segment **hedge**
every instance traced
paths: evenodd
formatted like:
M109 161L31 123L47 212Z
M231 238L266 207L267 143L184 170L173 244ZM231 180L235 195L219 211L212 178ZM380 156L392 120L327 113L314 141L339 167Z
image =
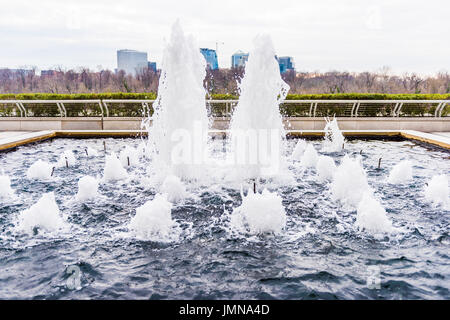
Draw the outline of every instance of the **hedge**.
M441 100L450 99L450 94L393 94L371 93L340 93L336 94L288 94L286 98L288 100L372 100ZM146 93L132 93L117 92L113 93L96 93L74 94L31 93L9 94L0 94L0 100L68 100L72 99L77 100L100 99L156 99L156 93L152 92ZM227 94L213 94L206 97L216 100L230 100L237 99L240 97Z
M287 96L285 100L443 100L450 99L450 94L390 94L368 93L341 93L339 94L305 94L299 95L291 94ZM121 99L138 100L147 99L152 100L156 99L156 93L129 93L118 92L114 93L59 94L41 93L0 94L0 100L79 100L102 99ZM122 104L109 104L109 116L123 116L138 117L144 115L141 103L132 103ZM68 117L89 116L101 116L101 110L97 104L72 104L68 101L65 105ZM351 116L352 102L347 105L320 104L316 111L316 116ZM403 106L401 116L433 116L437 104L417 104L411 103ZM375 105L361 105L358 111L358 116L391 116L394 105L380 103ZM310 103L296 103L282 104L280 108L281 113L286 116L295 116L302 117L309 116ZM32 108L26 108L30 116L59 116L59 111L56 105L40 104L33 104ZM214 116L226 116L225 103L210 103L209 108L210 114ZM19 111L15 106L8 104L4 104L0 111L0 116L19 116ZM240 97L226 94L213 94L206 97L207 99L220 100L235 100ZM448 104L441 115L446 116L450 113L450 106Z

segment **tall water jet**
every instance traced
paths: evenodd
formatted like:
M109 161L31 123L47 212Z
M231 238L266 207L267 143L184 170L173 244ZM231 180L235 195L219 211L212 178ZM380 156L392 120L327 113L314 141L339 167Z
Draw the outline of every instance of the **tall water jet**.
M230 155L233 159L233 163L237 164L242 168L241 177L246 178L255 178L261 176L268 176L276 174L279 168L282 153L280 149L285 135L282 119L279 109L279 105L286 97L289 87L282 79L280 74L279 65L275 57L275 51L271 39L268 35L262 35L255 38L254 47L245 66L245 74L240 85L240 97L231 120L230 129Z
M155 166L164 167L160 172L170 171L179 177L189 179L194 178L202 173L202 163L206 148L208 133L208 118L205 103L206 91L203 84L206 73L206 62L192 36L187 37L184 33L178 20L173 26L170 40L164 50L157 98L154 104L155 110L153 123L149 130L149 138L154 150L154 158Z

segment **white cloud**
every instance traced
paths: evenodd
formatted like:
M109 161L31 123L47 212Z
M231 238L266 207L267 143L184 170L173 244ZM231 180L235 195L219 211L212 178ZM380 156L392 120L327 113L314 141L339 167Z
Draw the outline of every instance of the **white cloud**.
M195 35L200 46L215 48L216 41L225 43L219 46L219 62L222 67L230 66L231 54L239 49L250 51L255 34L265 32L271 34L278 53L293 56L298 69L327 71L331 69L352 71L375 70L387 64L397 73L406 72L433 73L449 67L450 44L446 40L450 30L447 18L450 4L443 0L430 0L425 3L419 0L401 1L378 0L365 2L354 0L330 1L267 0L261 1L223 0L219 1L178 1L170 0L144 1L132 0L116 2L91 0L65 1L44 0L31 2L16 0L2 3L0 13L0 32L3 48L0 52L0 66L16 67L26 65L36 65L41 68L62 65L67 67L88 66L95 69L99 65L112 69L116 66L115 50L122 48L129 48L148 51L149 59L160 62L165 38L169 36L170 26L179 17L186 32Z

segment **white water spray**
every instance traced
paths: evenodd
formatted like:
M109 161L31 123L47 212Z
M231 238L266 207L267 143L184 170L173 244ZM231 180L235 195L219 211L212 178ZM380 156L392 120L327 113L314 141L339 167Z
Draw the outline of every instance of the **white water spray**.
M171 212L172 205L165 197L160 194L156 194L155 198L136 209L136 215L130 220L129 229L139 238L155 241L169 241L171 238L171 230L175 223L172 219Z
M35 228L42 229L49 232L58 230L67 227L67 224L61 215L55 200L54 192L44 193L39 200L28 209L21 212L18 218L18 222L17 229L25 232L29 234L33 234Z
M11 181L9 177L10 176L5 175L1 174L3 175L0 175L0 199L4 199L12 197L14 195L14 191L11 187Z
M98 184L99 186L98 180L93 177L89 176L83 176L78 182L78 192L76 196L77 201L82 201L82 202L95 199L98 195Z
M156 166L168 166L174 174L182 178L191 179L198 177L204 172L201 165L205 154L208 135L208 120L205 102L206 91L202 85L206 74L206 62L193 38L185 35L178 21L173 25L170 40L164 50L157 99L154 104L155 110L153 125L149 129L149 138L153 146L155 154L154 161Z
M245 74L240 85L240 96L230 124L230 156L234 158L236 163L242 166L242 178L254 178L263 176L267 173L272 174L279 169L282 151L280 150L285 133L279 109L279 105L286 97L289 87L281 78L278 62L275 58L275 51L269 35L262 35L255 38L253 50L251 51L245 67ZM265 173L265 168L269 168Z
M106 157L104 170L104 174L103 176L105 181L115 181L125 179L129 176L127 172L123 167L120 161L117 157L115 153L110 154L112 155L107 155Z
M331 187L332 195L333 199L338 200L344 203L347 203L352 206L356 206L361 200L364 193L370 190L368 183L366 174L360 162L359 158L352 159L347 155L345 155L340 165L333 176L333 180Z
M51 176L53 169L52 165L40 159L39 159L28 168L26 175L28 179L45 180L47 180L51 178Z
M324 129L325 133L323 144L323 151L328 152L338 152L342 151L343 147L344 147L345 139L340 129L339 128L338 123L336 118L330 121L330 119L326 117L326 124Z
M445 208L450 209L450 193L447 175L443 174L441 175L437 175L433 176L431 180L429 181L427 186L425 186L424 190L425 200L430 203L436 207L441 205Z
M285 210L282 204L282 199L278 194L270 192L265 188L261 193L255 193L250 189L247 196L244 196L241 191L242 201L242 205L234 209L231 215L231 225L233 229L240 230L247 230L251 233L255 234L262 233L280 233L286 224L286 215Z
M408 182L412 180L413 179L412 170L412 162L408 160L402 160L397 164L393 167L387 180L388 183L393 184L399 184Z

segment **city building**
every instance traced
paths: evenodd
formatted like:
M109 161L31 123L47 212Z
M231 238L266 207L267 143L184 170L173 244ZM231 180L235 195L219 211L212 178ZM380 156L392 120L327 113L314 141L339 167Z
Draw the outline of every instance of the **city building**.
M128 74L136 75L137 72L148 66L147 52L140 52L135 50L123 49L117 51L117 70L124 70Z
M286 56L282 57L277 57L278 63L279 63L280 73L283 73L289 70L295 70L294 62L292 57Z
M155 72L157 71L157 67L156 62L152 62L148 61L148 67L149 69L154 71Z
M239 50L240 51L238 51L232 55L231 66L232 68L243 67L245 66L245 64L248 60L249 54L247 53L245 53Z
M218 69L218 61L217 57L216 50L205 48L200 48L200 51L203 55L204 56L207 63L207 67L212 70Z

